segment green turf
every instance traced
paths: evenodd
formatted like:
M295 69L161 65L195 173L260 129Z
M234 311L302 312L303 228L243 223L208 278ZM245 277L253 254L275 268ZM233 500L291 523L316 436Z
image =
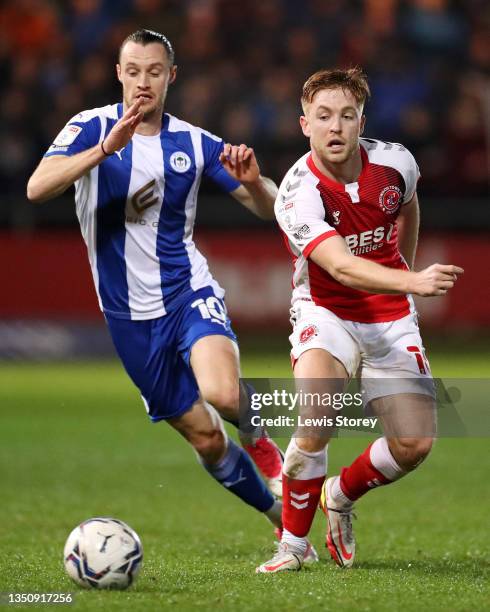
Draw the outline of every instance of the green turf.
M375 491L358 504L357 538L359 546L356 569L341 572L328 559L323 547L323 521L318 514L312 533L323 560L311 570L296 574L257 577L253 572L255 565L269 556L272 549L271 531L260 515L223 490L203 473L185 443L165 425L148 424L138 394L116 362L88 364L0 366L1 429L0 434L1 497L0 508L0 592L76 592L75 610L301 610L487 610L490 599L488 588L488 439L440 439L424 467L398 484ZM85 592L74 586L64 574L61 562L62 545L70 530L81 521L94 515L113 515L128 522L141 536L145 551L144 567L136 584L126 592ZM480 355L462 354L456 358L442 354L431 355L435 375L490 376L489 365ZM243 358L245 376L277 377L290 375L287 354L271 355L250 353ZM334 473L364 448L369 438L333 440L330 450L330 473Z

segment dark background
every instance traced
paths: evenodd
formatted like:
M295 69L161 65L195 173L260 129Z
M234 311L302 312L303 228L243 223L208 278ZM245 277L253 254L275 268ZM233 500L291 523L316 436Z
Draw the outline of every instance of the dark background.
M9 0L0 3L0 274L0 358L63 358L73 355L114 355L96 301L85 252L77 227L72 190L45 205L28 203L25 193L27 180L51 142L69 119L82 110L121 101L121 90L114 71L120 44L128 34L144 26L164 33L175 47L179 78L169 89L166 110L233 143L253 145L264 173L279 183L287 169L309 149L299 125L301 87L308 76L319 68L361 66L368 74L373 96L366 108L368 137L404 143L415 155L423 175L418 187L422 219L417 270L435 262L459 264L466 274L446 297L416 300L422 327L442 339L473 346L490 332L490 210L489 206L490 114L490 2L484 0ZM259 347L276 332L280 334L282 351L287 354L288 312L290 296L291 265L275 223L263 223L212 185L203 183L198 206L196 239L218 281L227 291L227 306L241 341L260 332Z
M27 204L24 185L39 159L66 121L80 111L121 100L114 67L119 45L126 35L142 26L164 32L174 45L180 75L169 91L166 110L239 145L242 141L255 147L264 173L277 181L308 146L298 125L300 86L313 71L323 67L360 65L368 72L373 96L367 107L366 136L403 143L415 154L422 171L419 193L424 211L424 227L486 230L490 227L490 211L488 207L490 116L490 4L484 0L196 0L19 0L3 2L0 9L0 180L2 197L0 227L17 232L40 228L64 228L76 225L71 193L46 207ZM224 205L219 194L205 184L199 220L205 227L254 224L255 220L237 207Z

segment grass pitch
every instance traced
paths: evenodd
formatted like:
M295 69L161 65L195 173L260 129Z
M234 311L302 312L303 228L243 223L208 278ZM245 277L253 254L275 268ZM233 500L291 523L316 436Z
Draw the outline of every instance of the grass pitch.
M75 592L75 610L281 610L371 610L489 610L488 569L488 439L439 439L429 459L418 471L397 484L374 491L358 503L355 528L359 547L355 569L343 571L333 565L324 547L324 520L318 512L311 536L321 554L321 562L309 571L272 576L255 576L254 567L273 552L272 530L260 515L223 490L202 471L187 444L165 425L148 423L141 400L117 362L58 365L0 365L0 459L1 473L0 534L0 592ZM62 556L64 541L73 527L84 519L97 515L117 517L129 523L141 536L146 557L137 583L126 592L82 591L63 573ZM490 366L481 355L459 352L457 360L438 354L430 355L435 375L490 377ZM252 377L289 377L288 354L244 354L244 375ZM330 446L329 473L334 475L367 445L370 438L334 440Z

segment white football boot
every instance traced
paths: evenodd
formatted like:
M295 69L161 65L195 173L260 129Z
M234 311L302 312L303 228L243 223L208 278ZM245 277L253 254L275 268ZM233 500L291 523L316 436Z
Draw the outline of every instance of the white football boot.
M278 543L278 549L275 555L270 559L256 568L256 573L275 573L285 571L298 571L302 568L304 560L303 555L297 552L293 552L286 543Z
M355 540L353 532L352 519L356 517L353 512L353 506L338 505L334 501L331 492L331 488L333 483L338 476L327 479L322 488L322 492L320 502L320 507L326 515L327 521L327 526L326 545L332 558L338 566L345 568L352 566L355 558Z
M312 544L311 544L307 538L307 547L305 552L303 556L303 565L307 566L319 561L319 556ZM282 539L282 528L275 528L275 534L278 541L275 546L279 545Z
M277 551L275 555L268 561L256 568L256 573L275 573L281 571L299 571L303 566L308 566L319 561L319 557L313 545L307 540L307 546L306 551L302 554L295 550L290 548L287 543L281 542L282 533L282 529L276 528L275 533L279 541L276 543Z

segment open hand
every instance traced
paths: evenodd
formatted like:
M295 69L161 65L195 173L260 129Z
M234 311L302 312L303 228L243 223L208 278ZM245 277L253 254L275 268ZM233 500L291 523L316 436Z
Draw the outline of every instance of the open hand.
M126 146L134 135L136 128L143 118L143 112L140 111L140 108L145 101L140 97L133 105L129 107L123 115L113 127L104 141L104 150L108 155L112 154Z
M224 167L231 176L244 184L256 182L260 175L260 170L253 149L244 144L238 146L225 143L223 152L220 155L220 160Z

